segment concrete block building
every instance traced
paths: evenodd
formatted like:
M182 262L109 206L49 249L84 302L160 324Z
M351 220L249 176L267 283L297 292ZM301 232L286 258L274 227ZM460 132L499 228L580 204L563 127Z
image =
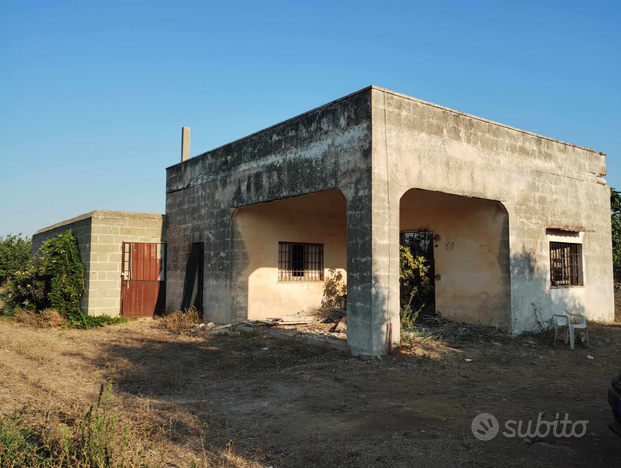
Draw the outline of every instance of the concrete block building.
M551 304L561 304L594 320L609 321L614 317L609 188L603 178L607 171L604 154L463 113L373 86L211 151L189 159L185 148L182 162L167 169L166 196L167 240L167 307L178 308L182 300L189 256L198 244L202 253L200 282L205 319L223 323L234 319L277 317L320 307L327 277L340 272L347 283L348 343L355 354L380 355L399 342L399 246L407 241L424 246L434 270L433 312L454 320L493 325L516 334L532 329L551 317Z
M39 230L33 235L33 254L37 253L43 242L68 230L72 231L76 236L80 250L80 255L86 269L86 290L81 300L81 309L89 315L105 315L116 316L120 314L129 317L150 317L155 312L163 311L165 304L165 250L166 228L164 215L96 210Z

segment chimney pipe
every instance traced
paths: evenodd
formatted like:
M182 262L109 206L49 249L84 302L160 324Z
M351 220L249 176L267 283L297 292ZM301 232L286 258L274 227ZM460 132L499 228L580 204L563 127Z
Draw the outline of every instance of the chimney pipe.
M191 130L190 127L182 127L181 151L181 162L187 161L190 157L190 134Z

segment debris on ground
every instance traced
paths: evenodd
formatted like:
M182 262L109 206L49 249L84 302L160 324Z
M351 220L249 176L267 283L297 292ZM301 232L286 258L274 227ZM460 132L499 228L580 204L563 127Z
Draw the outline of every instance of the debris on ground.
M320 309L314 312L314 316L316 317L317 321L324 323L337 323L344 317L346 317L346 310L344 309L330 307Z
M347 318L348 317L344 316L330 329L330 332L335 333L346 333L347 329Z
M255 320L236 320L226 324L217 325L213 322L196 324L189 329L192 335L202 334L203 336L212 335L222 335L235 336L244 333L255 333L260 330L264 333L272 336L298 339L322 345L343 349L347 349L347 344L343 336L347 331L346 311L339 309L323 309L328 312L322 315L316 314L311 315L300 313L278 318L270 318ZM333 320L337 320L334 325L329 324Z
M490 334L494 335L495 333L502 334L499 330L489 326L472 324L460 323L437 316L435 317L421 317L418 322L413 325L413 331L425 332L428 335L432 335L438 338L460 338L472 335L480 335L481 333ZM500 347L500 343L493 343Z

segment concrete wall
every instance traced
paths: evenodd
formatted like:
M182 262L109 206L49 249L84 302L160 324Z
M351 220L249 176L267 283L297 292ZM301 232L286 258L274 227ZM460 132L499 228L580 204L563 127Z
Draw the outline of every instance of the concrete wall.
M37 251L43 242L70 229L74 232L78 240L81 258L86 267L86 290L81 300L82 310L90 315L106 315L115 316L120 314L120 302L122 242L165 242L166 236L165 217L161 215L97 210L37 231L33 237L33 253Z
M325 281L300 281L284 282L278 281L278 242L318 243L324 245L324 278L328 276L330 268L340 271L346 279L346 243L346 199L340 191L333 190L244 207L236 208L233 218L233 241L234 249L232 271L233 316L240 318L260 319L290 315L301 311L310 312L321 308Z
M267 129L167 169L168 265L167 306L179 308L189 252L192 242L204 242L204 298L206 319L223 322L239 315L239 302L233 299L233 215L235 208L332 189L340 189L347 201L348 341L355 354L382 354L387 351L390 326L394 343L399 342L399 203L403 194L414 188L501 202L508 212L511 281L511 328L515 333L537 328L537 322L550 316L549 241L545 234L547 228L562 228L584 232L585 285L581 291L576 288L555 294L555 298L592 319L611 320L613 316L612 263L608 188L600 177L607 172L603 154L499 124L372 86Z
M603 154L468 115L375 87L372 92L373 124L373 177L374 219L385 226L383 248L377 253L385 275L379 277L383 295L398 295L398 252L399 230L399 200L407 190L414 188L500 201L508 211L511 279L511 327L514 333L537 329L537 322L549 318L552 299L549 274L549 240L546 234L547 228L560 228L581 231L584 237L585 286L581 288L567 288L560 294L555 292L554 299L576 311L585 313L589 319L608 321L614 318L609 188L601 183L601 177L607 173ZM394 316L398 311L398 305L393 301L389 315Z
M366 89L240 140L195 157L167 169L167 189L166 212L168 223L168 257L167 306L173 308L180 307L187 261L192 242L204 242L204 318L218 322L225 322L240 314L232 293L233 238L232 215L237 207L339 188L347 200L348 304L349 342L355 352L368 353L373 329L368 325L373 315L371 297L373 284L371 251L372 247L371 160L371 122L370 89Z
M435 282L436 310L442 317L461 322L486 324L510 330L510 285L508 215L499 203L487 200L469 198L424 190L412 189L402 196L400 206L400 231L427 230L440 237L434 243L435 274L440 276Z

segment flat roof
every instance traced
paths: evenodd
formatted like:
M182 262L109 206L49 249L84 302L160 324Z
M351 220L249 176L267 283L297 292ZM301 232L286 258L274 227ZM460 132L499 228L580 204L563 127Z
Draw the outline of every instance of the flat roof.
M155 219L164 217L166 216L163 214L130 212L103 210L95 210L69 219L68 219L40 229L35 232L34 235L41 233L60 227L80 221L93 217L105 217L128 218L138 218Z
M186 160L167 167L167 169L187 163L191 159L213 152L230 145L247 139L286 124L297 119L339 102L343 101L357 95L370 90L377 90L425 105L436 108L462 116L521 133L579 149L582 150L606 156L606 153L600 152L593 149L577 145L514 127L494 121L446 107L426 101L407 95L374 85L371 85L357 91L342 97L280 122L210 150L201 153Z

